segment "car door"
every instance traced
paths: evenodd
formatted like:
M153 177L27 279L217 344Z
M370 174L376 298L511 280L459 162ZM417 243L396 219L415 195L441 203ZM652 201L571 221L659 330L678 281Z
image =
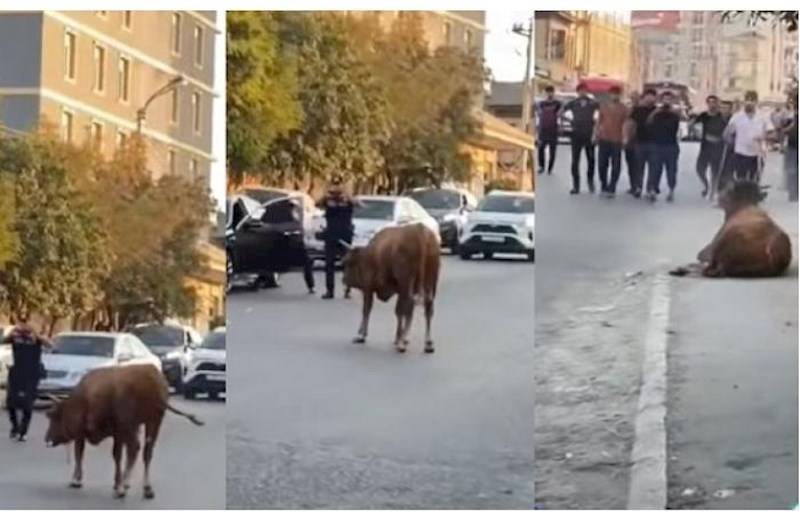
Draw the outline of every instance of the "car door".
M243 221L237 229L235 240L237 266L236 271L240 273L264 273L285 271L297 263L299 249L303 248L302 229L302 205L297 197L289 197L270 202Z

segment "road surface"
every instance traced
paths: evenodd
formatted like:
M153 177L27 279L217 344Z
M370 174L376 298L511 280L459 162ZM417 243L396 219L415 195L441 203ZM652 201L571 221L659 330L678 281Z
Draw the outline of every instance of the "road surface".
M172 403L178 408L195 414L206 423L200 428L174 414L166 413L151 466L151 481L157 497L146 501L142 497L142 473L141 454L131 478L131 487L125 499L118 500L113 497L113 464L110 439L95 447L88 445L84 455L84 483L81 489L68 488L72 470L72 447L47 448L44 443L47 420L42 410L35 411L27 443L8 440L10 428L4 409L0 423L0 509L225 509L225 403L203 399L188 402L173 396Z
M463 261L445 256L433 327L436 354L423 354L421 307L416 309L408 353L400 355L392 349L394 305L376 302L367 345L351 344L360 318L360 293L354 292L352 299L328 301L306 294L300 275L284 275L282 289L233 293L228 300L230 395L228 406L228 505L233 508L464 508L533 509L534 470L533 449L533 264L525 261Z
M569 146L560 146L553 176L541 175L537 183L537 199L536 410L537 504L546 508L626 508L645 339L655 281L673 267L691 261L721 225L722 213L700 197L700 184L693 170L698 145L683 143L676 202L653 204L627 196L627 175L624 167L616 199L608 200L586 193L570 196ZM672 508L789 508L797 503L797 260L785 277L766 280L718 280L667 278L670 310L667 332L667 438L668 506ZM781 157L772 154L763 181L772 185L764 206L791 235L796 258L798 237L797 204L788 203L780 178Z

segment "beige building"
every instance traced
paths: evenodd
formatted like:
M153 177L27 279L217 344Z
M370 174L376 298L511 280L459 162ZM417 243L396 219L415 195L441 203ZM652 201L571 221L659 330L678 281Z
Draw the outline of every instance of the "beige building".
M0 13L0 124L16 130L31 130L43 119L57 126L62 137L70 142L93 141L108 156L137 129L137 115L146 107L141 131L149 146L149 167L155 176L174 173L207 180L211 164L212 110L214 67L215 13L188 11L22 11ZM175 89L164 89L169 84Z

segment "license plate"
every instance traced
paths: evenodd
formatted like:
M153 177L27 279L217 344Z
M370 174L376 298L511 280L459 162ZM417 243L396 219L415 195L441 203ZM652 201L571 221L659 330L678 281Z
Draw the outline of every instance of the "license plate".
M481 237L483 242L498 243L503 243L505 242L505 238L503 236L497 235L485 235Z

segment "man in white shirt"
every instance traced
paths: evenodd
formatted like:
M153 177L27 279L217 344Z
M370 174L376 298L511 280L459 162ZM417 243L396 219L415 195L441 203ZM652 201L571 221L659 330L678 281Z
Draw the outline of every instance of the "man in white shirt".
M770 119L757 113L758 94L754 91L746 91L744 98L744 108L731 117L725 132L726 138L733 137L734 149L733 168L736 179L758 180L761 160L766 151L766 140L774 128Z

